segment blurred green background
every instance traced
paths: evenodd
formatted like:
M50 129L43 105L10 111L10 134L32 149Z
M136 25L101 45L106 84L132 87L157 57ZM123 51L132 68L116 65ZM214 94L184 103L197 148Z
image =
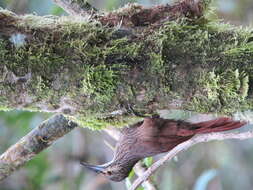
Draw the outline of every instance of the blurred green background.
M112 159L112 151L102 139L115 146L115 143L109 136L102 132L79 128L75 130L61 139L47 150L37 156L24 167L0 184L0 190L74 190L123 190L128 188L125 182L117 183L112 183L89 171L83 169L79 164L80 160L88 162L101 164ZM200 144L183 153L160 169L153 178L159 190L236 190L240 189L245 190L251 190L253 186L253 140L239 141L231 141L215 142ZM0 153L4 152L7 148L16 142L44 120L50 116L50 114L19 111L12 111L8 112L0 112ZM253 0L216 0L213 4L220 18L227 22L237 25L251 26L253 22ZM56 15L67 15L64 11L55 5L49 0L0 0L0 7L6 8L18 14L22 14L31 13L41 15L53 14ZM122 6L129 2L137 2L145 6L151 6L157 4L174 2L167 0L96 0L90 1L90 3L101 10L112 10ZM200 119L195 115L175 111L164 114L167 116L165 117L190 119L196 121Z

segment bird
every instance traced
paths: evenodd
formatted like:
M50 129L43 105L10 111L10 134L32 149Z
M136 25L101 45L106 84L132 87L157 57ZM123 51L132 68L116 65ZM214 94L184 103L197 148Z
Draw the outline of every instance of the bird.
M235 121L228 117L222 117L215 119L207 121L196 123L192 123L181 120L165 119L157 116L155 117L146 117L141 121L134 124L128 127L124 127L121 132L123 132L116 146L116 149L112 161L102 165L92 165L87 163L81 162L82 165L91 170L106 177L111 180L117 182L124 180L129 174L134 165L140 160L144 158L156 155L162 153L167 152L171 150L178 145L190 139L195 135L200 134L225 131L235 129L241 127L247 123L243 121Z

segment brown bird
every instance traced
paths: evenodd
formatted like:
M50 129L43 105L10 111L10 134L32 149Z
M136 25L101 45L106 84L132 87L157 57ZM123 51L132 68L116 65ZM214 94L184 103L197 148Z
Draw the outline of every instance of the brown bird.
M117 145L114 157L112 161L103 165L93 165L82 163L81 164L92 170L105 176L113 181L120 181L126 178L133 167L139 160L149 156L153 156L157 154L169 151L179 144L183 142L188 140L197 134L226 131L238 128L246 124L246 122L237 121L233 121L232 119L224 117L213 120L193 124L191 123L179 120L164 119L155 117L157 118L146 118L141 122L136 123L130 127L125 127L122 131L122 135Z

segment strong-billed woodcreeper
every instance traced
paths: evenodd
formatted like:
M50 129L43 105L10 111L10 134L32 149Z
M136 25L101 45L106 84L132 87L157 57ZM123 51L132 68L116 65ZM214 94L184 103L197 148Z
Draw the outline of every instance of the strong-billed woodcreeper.
M238 128L246 124L246 122L236 121L229 118L224 117L213 120L197 123L191 123L179 120L164 119L158 117L154 118L146 118L142 121L135 124L129 127L125 127L122 131L122 135L117 145L114 157L112 161L103 165L91 165L84 163L80 163L90 169L107 177L111 180L116 181L120 181L126 178L134 165L141 159L161 153L169 151L179 144L183 142L188 140L197 134L226 131Z

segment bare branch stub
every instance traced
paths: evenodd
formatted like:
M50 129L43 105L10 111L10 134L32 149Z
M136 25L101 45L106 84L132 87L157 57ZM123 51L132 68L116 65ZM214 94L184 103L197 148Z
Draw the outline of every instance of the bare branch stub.
M10 175L15 171L22 166L36 155L51 145L55 141L64 135L68 133L76 127L77 127L77 124L67 119L62 115L55 115L38 126L12 146L5 152L0 156L0 181L1 181Z

